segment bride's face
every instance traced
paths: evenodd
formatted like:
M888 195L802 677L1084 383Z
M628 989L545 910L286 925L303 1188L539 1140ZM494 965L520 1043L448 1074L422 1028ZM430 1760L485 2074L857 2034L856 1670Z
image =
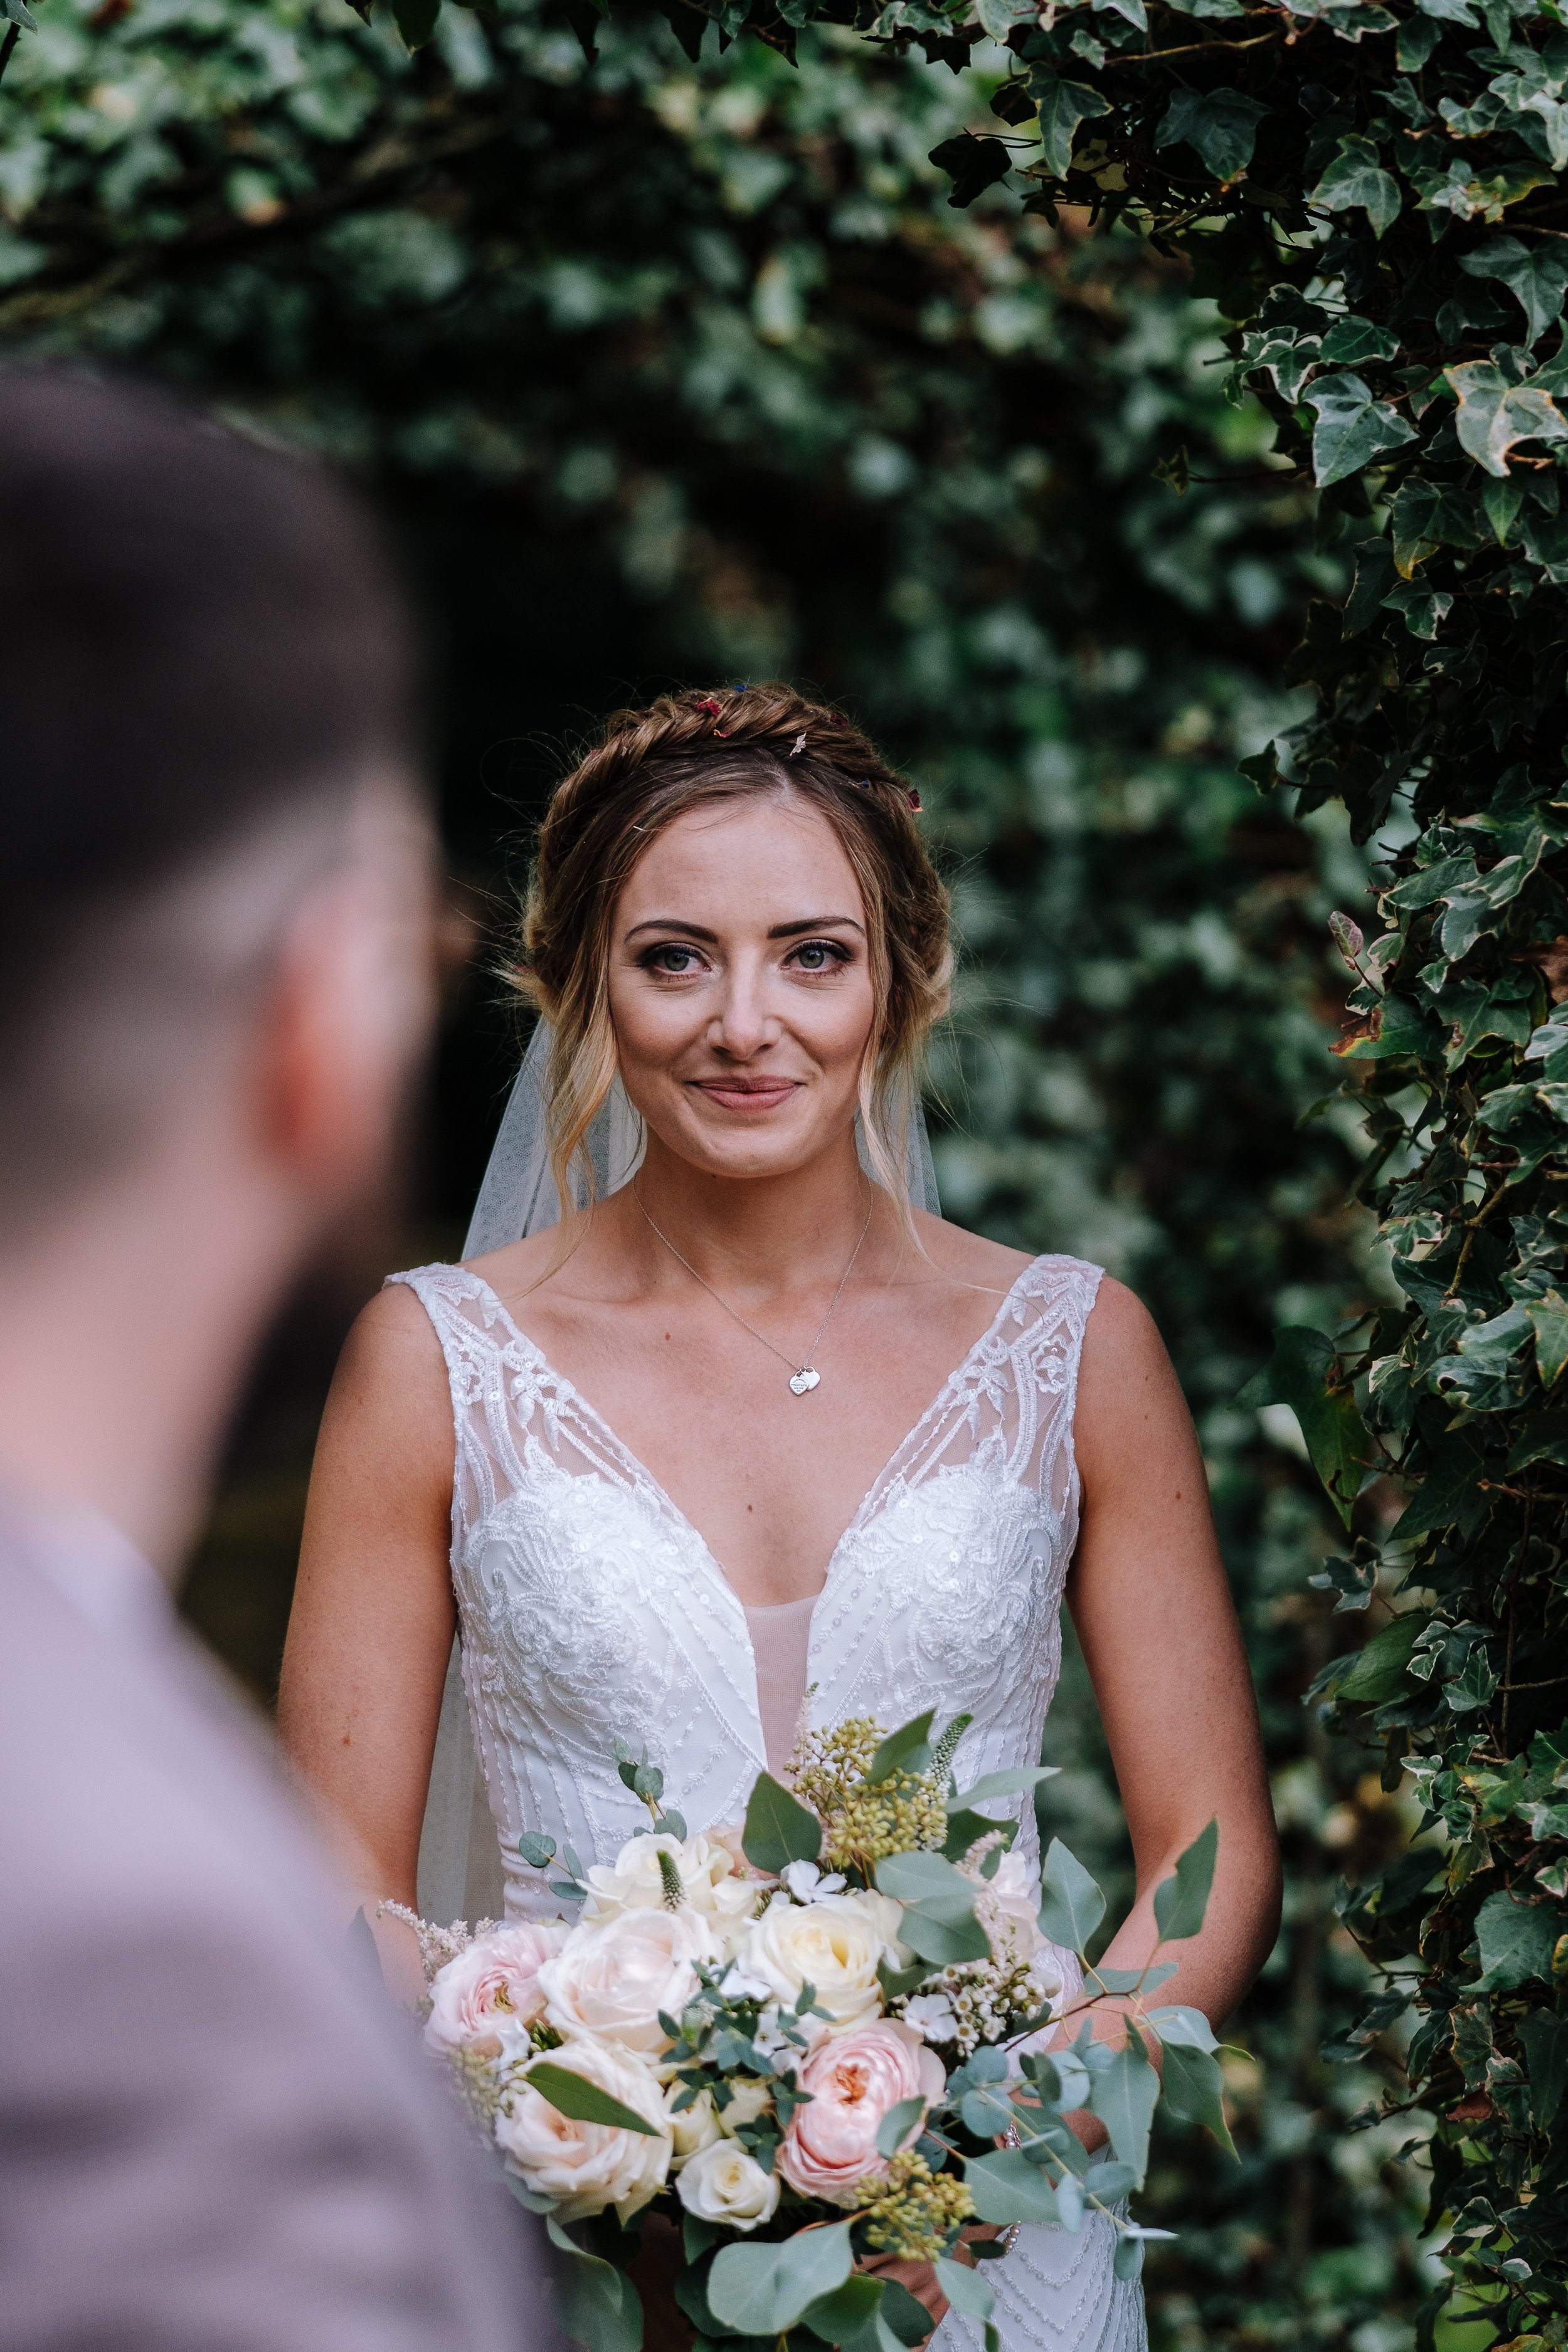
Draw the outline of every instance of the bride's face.
M609 999L623 1081L632 1104L671 1152L715 1174L758 1178L804 1166L851 1127L875 1011L864 906L853 869L829 823L804 800L783 794L727 801L684 814L655 838L625 887L612 922Z

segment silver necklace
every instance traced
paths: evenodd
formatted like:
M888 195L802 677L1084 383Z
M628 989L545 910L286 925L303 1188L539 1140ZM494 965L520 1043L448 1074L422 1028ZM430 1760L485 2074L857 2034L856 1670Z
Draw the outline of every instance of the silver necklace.
M651 1218L634 1182L630 1189L637 1204L651 1230L695 1280L738 1322L781 1360L791 1366L790 1389L797 1397L816 1389L821 1378L812 1360L849 1277L870 1223L875 1200L874 1192L858 1241L805 1361L798 1366L744 1318L697 1271Z

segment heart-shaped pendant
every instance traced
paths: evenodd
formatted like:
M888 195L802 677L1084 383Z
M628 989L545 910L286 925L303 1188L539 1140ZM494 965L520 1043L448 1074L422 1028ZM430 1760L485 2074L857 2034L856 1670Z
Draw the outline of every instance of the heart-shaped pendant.
M790 1389L797 1395L803 1395L815 1389L819 1383L820 1376L816 1369L807 1366L792 1375L789 1381Z

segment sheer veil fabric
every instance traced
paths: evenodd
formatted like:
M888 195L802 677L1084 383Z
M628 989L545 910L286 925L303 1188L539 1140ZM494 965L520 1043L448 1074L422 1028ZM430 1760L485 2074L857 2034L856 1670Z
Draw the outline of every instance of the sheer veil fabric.
M455 1637L446 1681L418 1856L418 1906L423 1916L443 1922L500 1917L504 1904L501 1865L496 1831L478 1763L461 1669L459 1639ZM465 1239L463 1257L469 1260L558 1223L562 1208L549 1163L544 1086L552 1034L542 1019L536 1025L502 1118ZM629 1181L640 1164L645 1141L641 1123L617 1080L586 1138L597 1194L605 1198ZM900 1152L913 1204L940 1214L938 1192L923 1114L917 1102L895 1149Z

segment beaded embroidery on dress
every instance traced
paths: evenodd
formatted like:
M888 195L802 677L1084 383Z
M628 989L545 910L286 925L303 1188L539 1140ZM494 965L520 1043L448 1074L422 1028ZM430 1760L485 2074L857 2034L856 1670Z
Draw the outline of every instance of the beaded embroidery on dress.
M746 1612L703 1538L591 1406L519 1329L489 1284L462 1265L433 1265L391 1277L416 1292L441 1342L457 1428L451 1559L474 1742L504 1861L507 1916L552 1916L559 1906L516 1850L522 1831L544 1830L573 1843L585 1863L608 1862L643 1817L611 1761L616 1736L644 1743L692 1829L737 1820L765 1754ZM1071 1438L1079 1350L1100 1271L1079 1259L1047 1255L1026 1267L991 1324L874 1482L833 1552L809 1633L810 1719L824 1726L862 1712L896 1726L930 1706L974 1717L963 1748L967 1777L1034 1763L1060 1667L1060 1597L1078 1534L1079 1487ZM1110 2225L1094 2215L1079 2236L1029 2225L990 2275L1005 2352L1142 2352L1142 2291L1112 2276ZM935 2337L936 2352L981 2352L981 2328L951 2313ZM1032 1811L1024 1808L1018 1847L1032 1858L1038 1847Z

